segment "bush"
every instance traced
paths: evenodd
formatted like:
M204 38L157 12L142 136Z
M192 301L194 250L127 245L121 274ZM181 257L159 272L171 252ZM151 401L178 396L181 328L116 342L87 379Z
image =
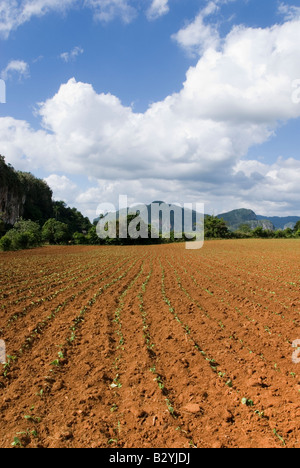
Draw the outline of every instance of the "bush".
M8 236L5 236L1 238L0 243L0 249L3 251L7 251L11 250L12 241L11 240Z
M84 234L77 232L73 234L72 238L75 245L86 245L88 243L88 239L87 238Z
M98 237L96 229L96 226L92 226L89 231L87 237L87 243L90 245L99 245L104 242Z
M204 224L205 228L205 238L209 239L210 238L229 238L231 235L224 219L220 219L214 216L207 216L206 215Z
M0 244L1 250L7 251L10 250L17 250L33 248L41 245L42 238L40 228L38 224L31 221L27 221L21 220L15 224L14 228L7 232L5 236L1 239Z
M68 227L67 225L56 220L51 218L44 225L42 229L42 237L45 242L48 242L53 245L62 244L66 243L70 238Z

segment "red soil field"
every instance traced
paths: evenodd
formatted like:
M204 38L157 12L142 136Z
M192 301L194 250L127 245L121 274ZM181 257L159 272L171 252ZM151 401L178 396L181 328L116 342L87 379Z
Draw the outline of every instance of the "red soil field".
M300 447L300 365L292 361L298 353L291 345L300 338L299 316L300 312L299 287L300 242L296 240L242 240L238 241L207 241L202 250L185 250L185 245L125 247L49 247L24 252L0 254L0 339L6 343L7 363L0 366L0 444L2 448L16 447L73 448L175 448Z

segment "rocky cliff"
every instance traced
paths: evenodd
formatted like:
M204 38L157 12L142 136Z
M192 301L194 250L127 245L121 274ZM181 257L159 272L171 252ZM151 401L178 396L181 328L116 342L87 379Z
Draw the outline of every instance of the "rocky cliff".
M14 225L18 218L23 216L25 201L26 203L26 195L19 194L17 191L12 190L7 186L0 186L0 211L2 220L5 224Z
M52 196L52 192L48 185L42 180L35 178L32 174L23 172L15 171L13 167L6 163L4 157L0 155L0 220L7 225L14 225L17 220L21 217L28 220L36 221L42 224L53 215Z
M269 230L274 231L275 227L271 221L267 219L258 219L256 214L252 210L246 209L237 209L239 210L234 210L230 212L218 215L218 218L221 218L225 220L228 226L231 231L235 231L239 229L241 225L247 225L252 230L257 229L255 228L261 227L265 230Z

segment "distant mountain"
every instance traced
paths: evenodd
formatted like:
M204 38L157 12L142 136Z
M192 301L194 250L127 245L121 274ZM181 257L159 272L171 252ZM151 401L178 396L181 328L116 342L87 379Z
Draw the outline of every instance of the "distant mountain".
M258 215L253 211L249 209L239 209L220 214L216 217L225 219L230 231L235 231L239 229L241 225L248 225L252 231L253 230L260 226L265 230L269 230L273 231L281 229L283 230L289 228L293 229L296 223L300 221L300 217L266 217ZM162 228L162 220L160 215L158 215L158 211L154 214L150 208L156 206L157 210L163 207L171 210L170 221L164 228L168 229L169 225L171 230L181 230L184 232L184 209L175 205L169 205L162 201L155 201L151 204L146 206L148 213L148 223L152 225L160 231ZM127 216L127 210L117 211L117 219L123 217ZM194 227L197 220L196 211L191 212L192 224ZM180 222L175 223L175 219L182 220L182 226L179 226ZM96 225L100 218L96 218L93 223ZM138 209L138 205L134 208ZM177 229L175 227L176 224Z
M252 226L253 223L257 223L257 219L256 215L252 210L246 209L239 209L224 213L223 213L217 216L219 218L223 218L226 222L228 226L231 231L234 231L238 229L240 225L244 224L248 224Z
M263 217L259 215L257 215L257 220L266 219L272 222L275 227L276 230L281 229L285 229L289 228L293 229L295 225L299 220L300 222L300 217L292 216L294 217Z
M168 232L168 230L178 232L185 232L185 220L191 230L194 229L197 222L200 219L195 210L189 210L173 204L168 204L162 201L154 201L148 205L135 205L133 210L142 210L146 207L147 211L146 216L148 223L152 225L158 232ZM112 214L112 218L121 219L128 216L128 209L123 209L116 212L116 214L111 213L105 216L107 221ZM94 224L98 223L100 219L100 216L94 220ZM160 210L166 213L166 219L163 220L162 212Z
M238 230L241 225L248 225L252 230L258 228L256 227L261 227L265 230L270 230L274 231L275 229L273 223L266 219L258 219L257 215L251 210L247 209L237 209L239 210L234 210L227 213L218 214L218 218L223 218L226 222L230 230L234 231Z
M227 223L231 231L235 231L239 229L240 226L244 224L248 225L252 230L262 226L264 230L271 230L273 231L281 229L285 229L289 227L293 229L296 223L300 221L300 217L267 217L256 215L254 211L247 209L238 209L225 213L223 213L217 216L219 218L223 218Z

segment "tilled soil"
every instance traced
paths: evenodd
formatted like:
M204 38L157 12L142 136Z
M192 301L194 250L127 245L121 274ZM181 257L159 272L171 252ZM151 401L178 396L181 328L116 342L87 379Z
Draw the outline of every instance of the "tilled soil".
M296 364L293 342L300 339L299 316L300 312L299 287L300 242L292 240L274 241L208 241L202 250L185 250L185 245L126 247L50 247L26 252L0 254L0 338L6 344L7 362L0 371L0 447L90 448L144 448L299 447L300 413L300 364Z

